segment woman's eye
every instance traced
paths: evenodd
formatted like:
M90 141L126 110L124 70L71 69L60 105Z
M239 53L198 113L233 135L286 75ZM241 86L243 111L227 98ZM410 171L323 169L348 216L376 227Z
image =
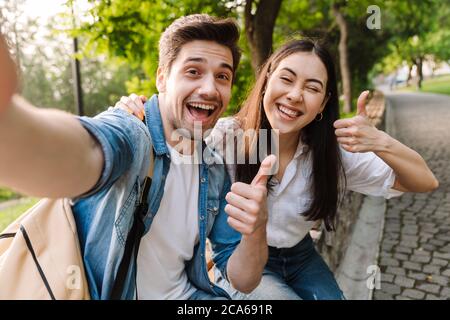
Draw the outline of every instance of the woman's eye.
M290 78L286 77L279 77L284 81L290 83L292 83L292 80Z
M317 93L321 92L319 91L321 90L315 87L307 87L307 89L313 92Z

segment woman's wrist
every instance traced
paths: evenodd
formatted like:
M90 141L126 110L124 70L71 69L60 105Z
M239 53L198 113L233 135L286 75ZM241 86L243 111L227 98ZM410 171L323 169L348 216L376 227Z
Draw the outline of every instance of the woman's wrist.
M396 140L390 136L390 135L385 132L381 130L378 130L377 134L378 134L376 150L374 152L378 155L382 154L383 153L389 153L393 150L393 146L395 145Z

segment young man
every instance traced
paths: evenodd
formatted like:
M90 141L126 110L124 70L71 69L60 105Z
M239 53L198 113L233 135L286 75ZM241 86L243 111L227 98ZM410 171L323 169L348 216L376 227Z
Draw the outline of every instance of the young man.
M35 108L15 95L11 100L12 89L0 90L0 107L0 185L5 185L27 194L46 197L71 197L92 299L109 299L124 252L125 243L134 219L133 215L150 162L150 153L155 154L152 184L148 194L149 209L144 218L145 229L137 259L131 259L131 263L120 298L161 299L208 299L228 297L225 291L211 283L208 278L205 257L205 244L207 236L211 240L215 265L235 288L248 293L258 285L267 257L266 233L267 210L265 206L267 176L272 160L264 161L259 174L252 185L236 184L230 189L230 182L223 165L202 163L191 165L195 152L181 154L179 150L201 144L201 154L216 155L197 138L179 140L179 128L193 136L195 122L204 130L212 128L229 103L234 76L240 57L237 45L239 31L233 19L220 20L206 15L193 15L178 19L167 28L160 39L160 58L157 76L158 95L154 95L147 103L145 113L146 123L120 109L112 109L93 118L83 117L78 118L60 111ZM1 69L11 70L11 62L3 46L0 50ZM15 88L14 75L1 72L0 83L8 83L9 88Z

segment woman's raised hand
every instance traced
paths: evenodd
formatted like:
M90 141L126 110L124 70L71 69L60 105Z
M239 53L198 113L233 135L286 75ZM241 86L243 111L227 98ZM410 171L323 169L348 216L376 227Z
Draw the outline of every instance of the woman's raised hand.
M120 100L115 104L114 108L118 108L128 112L141 120L143 120L145 116L145 109L144 104L147 100L147 97L146 97L142 95L139 96L134 93L127 97L123 95Z
M387 134L377 128L369 122L366 112L366 101L370 91L364 91L359 96L357 104L357 115L351 118L345 119L340 119L334 122L334 127L336 128L335 133L338 141L344 150L351 152L356 152L383 151L385 148Z

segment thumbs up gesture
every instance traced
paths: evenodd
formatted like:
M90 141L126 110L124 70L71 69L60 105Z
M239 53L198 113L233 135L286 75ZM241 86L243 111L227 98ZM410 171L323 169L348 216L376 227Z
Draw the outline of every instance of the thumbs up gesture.
M386 142L386 138L387 134L379 130L368 121L366 110L366 101L370 91L365 91L360 94L357 103L357 115L351 118L345 119L340 119L334 122L335 132L338 141L344 150L351 152L367 152L371 151L375 152L384 150L384 145Z
M269 155L262 162L259 170L251 184L239 182L234 183L231 187L231 191L225 196L228 203L225 208L225 212L229 215L228 220L228 224L243 235L251 235L258 229L262 227L266 229L266 224L268 216L266 204L267 194L267 182L272 172L277 159L275 155Z
M359 115L365 117L367 116L366 107L367 99L371 91L367 90L363 92L362 92L358 98L357 103L357 115Z

